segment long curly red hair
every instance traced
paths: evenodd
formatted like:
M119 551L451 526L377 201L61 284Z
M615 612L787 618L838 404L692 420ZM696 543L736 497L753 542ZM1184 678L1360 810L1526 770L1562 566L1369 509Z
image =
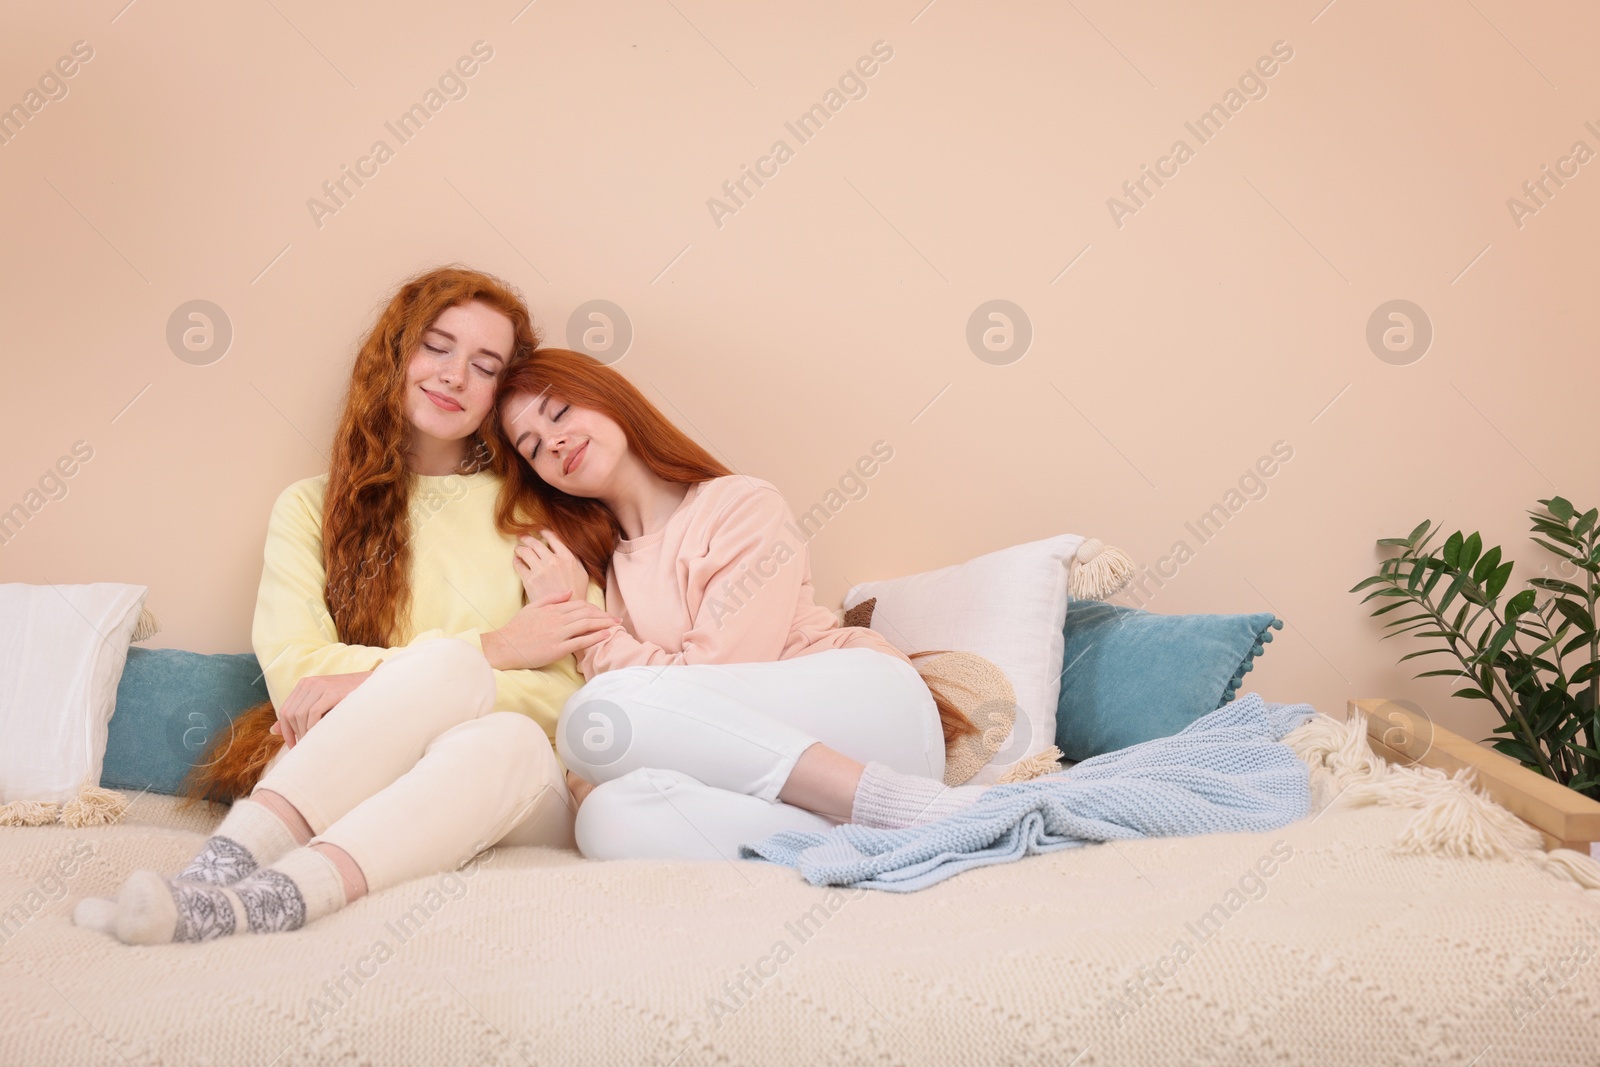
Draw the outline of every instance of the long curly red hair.
M494 436L497 453L510 458L511 471L506 474L497 503L496 523L502 532L518 535L534 532L540 524L549 527L584 565L591 578L602 586L621 528L610 511L600 500L572 496L544 482L518 454L504 430L502 416L509 405L547 392L570 404L601 412L620 425L629 448L656 476L674 483L694 483L733 473L674 425L623 374L585 354L561 348L536 348L527 357L510 360L498 385L485 436ZM977 727L937 688L930 685L947 745L957 738L978 733ZM520 516L539 516L532 523ZM912 656L938 654L936 650Z
M407 367L425 332L445 309L476 300L501 312L511 321L514 338L507 365L525 363L541 339L522 296L511 285L490 275L454 264L420 273L401 283L358 349L333 442L322 524L326 603L341 643L394 648L410 639L411 565L409 506L413 482L406 458L412 432L406 410ZM185 781L185 796L194 799L230 800L248 793L283 740L269 731L277 716L271 702L249 708L218 736ZM480 429L469 447L467 471L490 470L505 478L523 466L499 435Z

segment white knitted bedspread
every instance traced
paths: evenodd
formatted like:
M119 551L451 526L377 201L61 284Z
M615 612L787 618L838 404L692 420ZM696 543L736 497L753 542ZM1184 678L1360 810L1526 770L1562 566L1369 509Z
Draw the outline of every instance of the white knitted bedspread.
M297 932L181 946L131 947L71 923L72 905L85 894L110 895L136 866L178 869L219 815L178 816L169 797L140 796L119 825L77 831L57 825L0 831L0 1065L349 1064L1057 1064L1564 1065L1600 1063L1600 902L1528 861L1393 855L1387 848L1410 811L1340 805L1277 832L1139 841L1093 846L970 872L921 892L903 895L813 889L791 870L757 863L600 863L548 849L502 849L486 856L469 878L428 877L376 894ZM85 859L61 882L50 873L75 853Z

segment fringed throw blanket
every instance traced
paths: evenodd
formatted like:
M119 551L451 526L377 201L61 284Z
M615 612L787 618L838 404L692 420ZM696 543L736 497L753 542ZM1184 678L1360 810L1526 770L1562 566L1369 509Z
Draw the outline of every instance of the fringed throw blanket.
M972 807L937 822L898 831L844 824L826 833L787 831L741 847L742 855L794 867L813 885L844 885L901 892L923 889L970 868L1014 861L1025 856L1110 840L1272 830L1308 815L1311 800L1310 769L1282 739L1317 714L1309 704L1277 705L1251 692L1198 719L1181 732L1086 760L1064 771L1029 781L991 787Z

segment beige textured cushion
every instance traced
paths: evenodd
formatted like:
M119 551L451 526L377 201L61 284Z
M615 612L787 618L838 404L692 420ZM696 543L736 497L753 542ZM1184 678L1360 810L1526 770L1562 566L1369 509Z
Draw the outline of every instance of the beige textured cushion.
M990 661L973 653L954 651L914 658L913 664L930 688L936 688L978 727L980 734L958 737L947 745L944 784L952 786L965 783L990 761L1011 733L1017 710L1014 690L1001 670Z

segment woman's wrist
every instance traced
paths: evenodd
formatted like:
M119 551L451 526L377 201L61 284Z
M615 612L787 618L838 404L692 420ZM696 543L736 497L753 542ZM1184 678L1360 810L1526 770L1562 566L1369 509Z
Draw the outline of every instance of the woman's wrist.
M517 659L514 647L498 630L482 631L481 640L482 651L491 668L499 670L517 669L522 665Z

